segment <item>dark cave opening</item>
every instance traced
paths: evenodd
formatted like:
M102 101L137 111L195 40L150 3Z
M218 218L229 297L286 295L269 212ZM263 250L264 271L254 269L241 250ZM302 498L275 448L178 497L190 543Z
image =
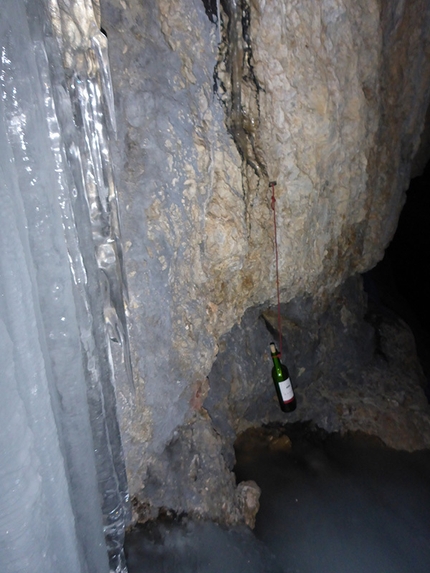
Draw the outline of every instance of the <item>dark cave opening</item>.
M426 394L430 402L430 303L429 299L430 285L430 265L429 261L430 245L430 229L427 220L430 209L430 163L428 163L421 175L412 179L406 195L406 201L400 216L398 226L392 241L386 250L384 258L372 269L364 275L364 285L369 297L369 305L386 307L407 323L414 335L418 357L427 380Z
M386 256L392 268L394 282L400 294L408 303L420 327L429 333L430 327L430 307L429 303L430 271L428 261L428 256L430 249L430 230L428 224L428 214L430 210L430 195L428 191L430 183L430 164L428 164L422 176L412 179L407 194L407 199L401 214L397 230L392 242L387 249Z

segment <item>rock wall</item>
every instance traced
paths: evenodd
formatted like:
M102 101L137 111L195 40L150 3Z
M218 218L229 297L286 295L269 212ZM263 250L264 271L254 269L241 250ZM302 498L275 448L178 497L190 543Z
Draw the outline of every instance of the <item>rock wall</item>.
M281 292L283 303L302 297L325 300L352 274L368 269L380 259L395 230L409 176L410 164L418 146L429 98L429 43L426 33L430 19L429 2L358 0L252 1L225 0L219 4L197 0L101 0L102 27L107 32L117 114L118 136L115 163L129 297L127 309L135 390L119 380L117 390L130 488L138 503L142 519L153 516L163 507L232 522L239 521L244 510L231 473L233 433L219 428L229 420L214 421L202 405L206 395L219 396L222 384L213 376L207 381L223 335L232 330L248 309L273 303L276 292L269 180L276 180ZM252 421L266 420L266 406L253 403L238 405L234 416L253 407Z
M248 309L239 324L221 338L219 344L220 351L209 376L210 391L204 405L207 409L218 433L226 438L224 457L234 463L232 444L238 435L250 427L272 422L289 423L308 421L330 432L344 432L359 431L378 436L389 446L397 449L412 450L430 448L430 409L424 391L426 380L417 357L413 334L406 323L380 302L363 291L362 277L355 275L324 299L308 296L299 296L282 305L282 359L288 367L295 391L297 408L294 412L286 414L280 410L275 392L270 381L271 360L268 346L271 340L279 341L277 310L263 305Z

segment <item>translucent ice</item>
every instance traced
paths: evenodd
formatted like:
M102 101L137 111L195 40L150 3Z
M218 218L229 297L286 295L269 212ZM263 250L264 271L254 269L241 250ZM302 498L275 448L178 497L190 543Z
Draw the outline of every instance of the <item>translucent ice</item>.
M116 402L113 381L114 369L110 346L117 339L122 349L122 363L129 366L127 336L123 299L125 293L119 239L119 221L109 155L109 135L114 128L112 97L105 47L88 3L76 1L70 14L56 0L4 0L0 17L1 58L0 81L0 175L1 195L0 224L0 335L2 370L0 469L0 571L10 573L42 572L99 573L126 571L122 547L129 506L125 469L116 414ZM89 22L82 29L92 34L82 46L63 31L79 8Z

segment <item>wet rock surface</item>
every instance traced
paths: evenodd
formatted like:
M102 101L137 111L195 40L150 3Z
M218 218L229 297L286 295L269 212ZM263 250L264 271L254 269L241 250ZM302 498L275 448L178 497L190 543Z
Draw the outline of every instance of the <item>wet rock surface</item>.
M234 475L221 453L224 442L213 428L209 418L205 416L199 416L177 430L166 448L155 461L149 460L147 463L145 484L140 496L135 497L135 509L133 521L143 523L158 517L159 513L167 512L173 514L186 514L194 518L204 518L209 515L217 522L230 524L241 523L252 525L258 510L259 488L255 484L246 483L237 488Z

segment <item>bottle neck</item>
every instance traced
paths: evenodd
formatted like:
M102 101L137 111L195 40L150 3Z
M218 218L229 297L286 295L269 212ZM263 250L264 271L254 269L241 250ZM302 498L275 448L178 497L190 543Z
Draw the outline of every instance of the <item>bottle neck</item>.
M274 343L271 343L270 347L271 351L271 355L275 369L281 371L282 368L280 358L280 354L276 347Z

